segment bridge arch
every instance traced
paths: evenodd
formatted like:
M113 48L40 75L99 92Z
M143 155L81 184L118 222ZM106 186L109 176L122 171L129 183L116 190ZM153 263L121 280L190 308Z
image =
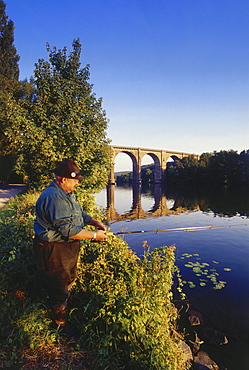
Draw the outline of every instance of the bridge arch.
M131 158L133 167L133 183L141 183L141 168L142 158L146 155L151 156L154 161L155 167L155 173L154 175L155 183L159 183L163 182L166 168L168 159L171 157L175 162L176 159L180 160L187 156L192 155L198 159L199 159L199 155L191 154L189 153L175 152L164 150L157 149L135 148L131 147L111 146L111 169L109 177L109 184L115 184L114 163L116 156L120 153L125 153Z
M127 154L131 159L132 161L132 166L133 178L133 182L137 183L138 181L139 183L139 177L140 169L138 168L139 166L138 159L135 154L135 153L130 151L124 150L123 150L118 153L116 153L114 160L118 154L121 153Z
M141 156L141 168L142 166L142 159L147 155L151 157L154 163L155 168L154 175L154 179L155 183L160 183L162 179L162 169L160 159L157 154L156 154L152 152L147 152L149 153L142 153ZM141 177L141 170L140 172L140 179Z

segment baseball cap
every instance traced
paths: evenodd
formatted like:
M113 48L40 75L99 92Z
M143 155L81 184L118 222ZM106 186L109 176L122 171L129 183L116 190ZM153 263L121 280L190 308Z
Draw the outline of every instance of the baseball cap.
M54 171L55 175L68 178L82 180L83 178L84 177L80 174L80 170L76 163L71 159L65 159L59 164L57 166Z

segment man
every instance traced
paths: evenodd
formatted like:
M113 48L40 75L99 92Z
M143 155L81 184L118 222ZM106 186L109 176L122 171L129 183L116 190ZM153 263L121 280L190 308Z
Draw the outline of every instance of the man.
M107 239L105 226L103 224L84 212L81 207L76 201L72 193L79 181L83 179L80 173L80 170L74 161L70 159L66 159L59 164L54 171L55 177L54 181L42 192L36 204L36 219L34 225L35 234L34 243L34 251L36 260L38 276L49 298L49 304L55 316L55 321L59 326L66 327L67 323L67 302L70 295L70 287L77 277L77 263L80 246L80 240L85 239L91 239L99 241L104 241ZM93 225L97 230L93 231L83 229L85 225Z

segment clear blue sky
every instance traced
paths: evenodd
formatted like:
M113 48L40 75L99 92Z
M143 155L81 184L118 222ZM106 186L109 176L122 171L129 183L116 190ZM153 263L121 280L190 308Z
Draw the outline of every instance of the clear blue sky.
M82 45L81 66L90 64L91 82L97 97L103 97L103 105L109 120L108 137L112 140L112 144L198 153L233 149L239 152L249 147L249 0L243 0L59 0L6 0L6 12L15 25L15 45L20 56L20 79L29 78L33 74L34 64L41 58L47 59L46 42L52 47L62 48L67 45L69 53L73 39L79 37Z

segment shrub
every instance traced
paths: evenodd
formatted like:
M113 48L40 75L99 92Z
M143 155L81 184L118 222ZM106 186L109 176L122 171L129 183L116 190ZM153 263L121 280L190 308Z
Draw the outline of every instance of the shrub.
M105 243L83 241L78 270L79 278L74 286L69 303L69 316L72 324L80 328L81 335L76 347L79 352L86 350L93 354L90 369L102 369L108 367L112 369L163 369L178 370L186 368L179 349L179 337L175 330L177 313L171 301L172 295L171 290L174 267L174 247L163 247L150 252L146 248L143 256L139 258L123 240L111 235ZM42 347L44 352L49 346L59 344L59 334L53 327L49 312L46 306L45 296L36 280L32 251L33 224L34 218L34 205L39 193L29 191L11 201L0 213L0 315L1 319L0 336L2 347L0 358L6 367L21 366L27 354L27 349L35 353ZM83 197L87 203L87 196Z
M185 368L182 362L180 350L178 350L179 340L175 330L176 310L171 302L172 295L171 290L174 267L174 247L162 247L151 252L145 250L144 255L139 258L129 248L126 243L115 237L110 237L107 243L99 244L85 243L81 256L79 269L80 275L73 298L78 309L73 312L82 331L81 341L90 347L96 349L96 355L94 365L96 369L104 369L110 362L120 369L123 363L130 369L181 369Z

